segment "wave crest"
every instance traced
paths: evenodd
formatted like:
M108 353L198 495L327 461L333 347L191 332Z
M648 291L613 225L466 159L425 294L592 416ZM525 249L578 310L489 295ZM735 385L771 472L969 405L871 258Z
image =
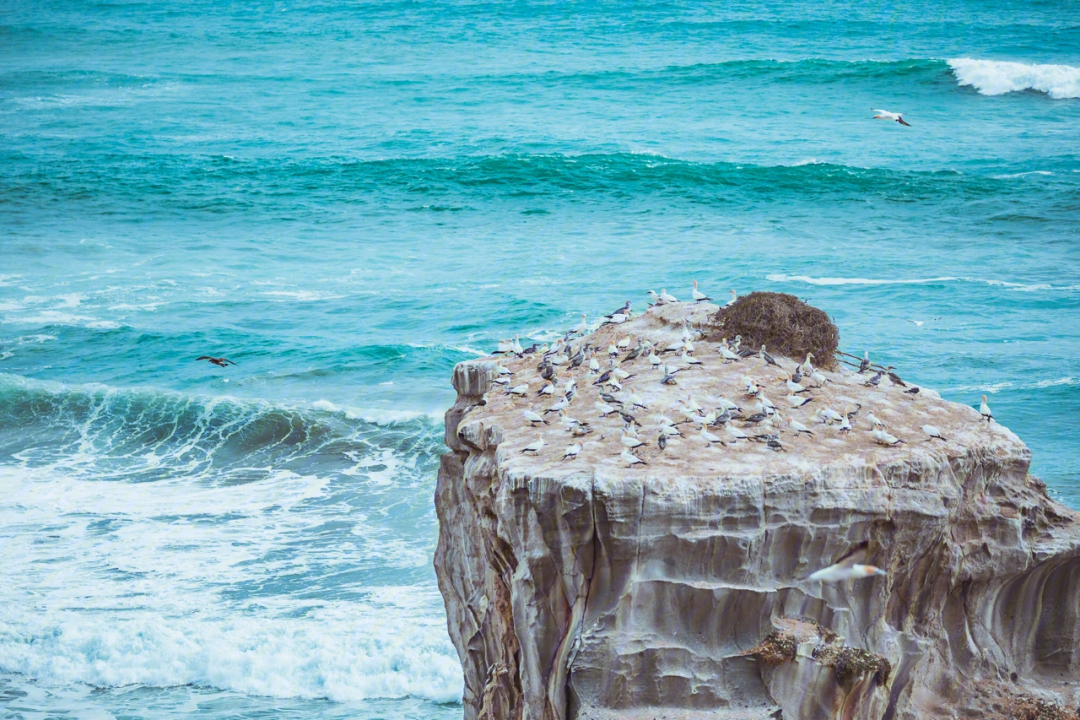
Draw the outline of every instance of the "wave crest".
M1060 99L1080 98L1080 68L1064 65L1038 64L958 58L947 61L961 86L972 86L981 94L990 96L1031 89L1048 94L1051 98Z

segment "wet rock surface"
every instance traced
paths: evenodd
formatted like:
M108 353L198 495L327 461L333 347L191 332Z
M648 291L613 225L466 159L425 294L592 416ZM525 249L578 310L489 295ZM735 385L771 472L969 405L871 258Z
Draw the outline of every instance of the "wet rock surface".
M718 308L705 303L658 306L620 325L571 340L565 363L553 365L555 392L539 396L541 354L488 358L459 364L453 376L459 399L446 417L447 454L443 456L435 502L441 525L436 570L465 675L465 718L952 718L972 707L991 713L1008 692L1076 708L1080 703L1080 515L1047 499L1042 483L1028 474L1031 453L1015 434L930 390L914 394L884 378L874 387L852 370L820 371L818 381L803 377L805 407L792 408L786 383L800 359L777 358L780 368L755 357L726 362L715 343L698 340ZM726 425L704 425L720 443L702 438L700 421L721 410L721 398L741 407L743 419L760 399L746 396L746 379L753 379L784 418L729 425L749 436L773 434L781 447L734 437ZM870 561L888 576L827 584L806 577L858 541L870 541ZM609 346L616 346L615 365L629 374L621 388L598 384L586 361L571 371L572 358L586 343L595 348L602 373L610 367ZM751 651L774 632L796 638L796 656L787 662L766 662ZM689 326L692 355L680 349L662 354L662 369L644 355L622 362L643 338L659 350L678 344ZM621 432L626 422L604 391L640 426L634 453L645 464L629 467ZM578 388L565 414L589 426L572 432L556 412L542 414L562 397L571 372ZM902 444L885 446L871 434L870 413ZM848 432L818 412L823 407L844 416L857 409ZM657 445L663 415L679 425L663 450ZM921 428L933 424L947 440L929 440ZM524 412L531 408L549 423L527 421ZM564 459L567 447L581 443L576 459ZM545 445L537 453L525 449L542 437ZM814 434L795 433L789 418ZM597 403L616 408L603 418Z

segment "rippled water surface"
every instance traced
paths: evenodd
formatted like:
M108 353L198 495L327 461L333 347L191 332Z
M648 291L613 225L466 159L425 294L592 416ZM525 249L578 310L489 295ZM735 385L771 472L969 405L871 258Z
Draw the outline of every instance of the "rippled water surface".
M763 289L796 293L834 316L846 350L871 354L950 399L975 405L985 392L997 416L1033 448L1033 467L1059 499L1080 508L1080 6L1059 2L669 3L158 2L15 2L0 5L0 612L0 714L15 718L458 718L462 683L430 563L437 531L432 497L451 367L515 333L538 340L660 287L684 296L695 278L713 296ZM905 112L911 128L872 119L871 106ZM223 354L239 364L224 371L193 359Z

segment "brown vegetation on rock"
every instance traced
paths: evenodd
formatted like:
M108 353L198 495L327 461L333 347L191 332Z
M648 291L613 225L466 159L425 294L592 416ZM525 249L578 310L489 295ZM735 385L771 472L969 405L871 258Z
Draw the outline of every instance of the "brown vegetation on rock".
M1012 695L1004 699L1003 705L1007 717L1011 720L1077 720L1078 714L1063 707L1056 703L1042 699L1037 699L1027 695Z
M766 665L775 666L794 659L796 655L797 645L796 637L788 633L775 631L770 633L755 647L745 654L757 656Z
M886 685L892 671L891 664L886 658L868 651L847 646L826 644L820 645L814 650L813 657L821 664L833 668L837 682L842 684L859 677L872 674L879 685Z
M730 307L720 309L713 317L706 339L716 341L741 335L742 347L755 349L765 344L771 354L778 354L802 361L808 352L814 354L814 365L829 369L836 367L835 353L839 343L839 331L825 312L803 302L793 295L773 292L754 292L740 298Z

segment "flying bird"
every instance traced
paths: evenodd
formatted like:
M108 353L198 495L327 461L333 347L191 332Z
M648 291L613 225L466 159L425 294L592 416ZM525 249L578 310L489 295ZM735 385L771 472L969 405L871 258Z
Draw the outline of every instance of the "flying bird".
M931 322L935 322L943 318L940 315L939 317L933 318L929 320L917 320L905 318L903 319L919 327L926 323Z
M885 571L875 566L860 564L867 558L869 542L863 541L852 548L838 559L833 565L817 571L807 578L812 581L835 582L879 575L887 575Z
M881 119L895 121L905 126L912 127L902 118L902 114L879 109L872 109L876 114L873 119Z
M229 365L237 365L236 363L226 358L222 357L201 356L196 359L196 361L208 360L212 364L223 368Z

